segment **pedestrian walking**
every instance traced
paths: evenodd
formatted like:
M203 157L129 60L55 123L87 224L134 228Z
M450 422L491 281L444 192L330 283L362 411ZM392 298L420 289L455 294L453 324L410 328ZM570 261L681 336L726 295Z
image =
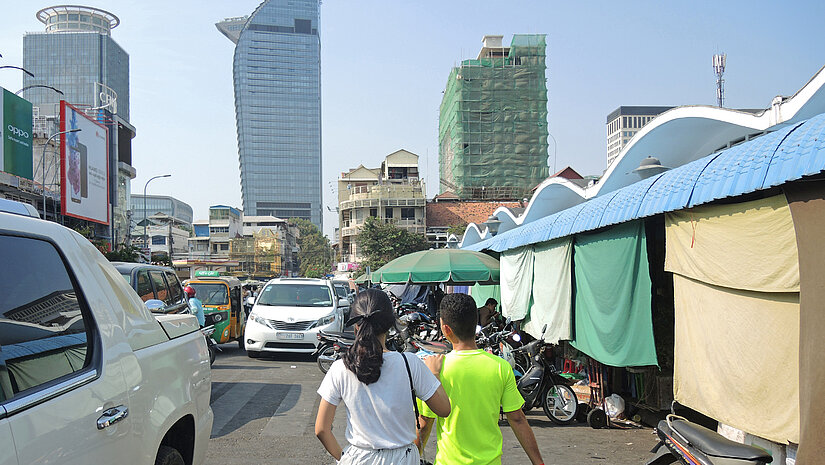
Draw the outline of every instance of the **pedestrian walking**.
M437 432L437 449L434 465L459 465L463 464L484 465L501 464L503 438L498 424L500 409L504 411L507 419L516 437L533 465L542 464L542 458L533 432L521 408L524 401L517 388L512 369L505 360L477 348L475 341L475 331L478 320L478 312L472 297L464 294L451 294L444 297L440 307L440 326L445 336L453 345L453 350L442 359L430 358L424 361L431 370L440 374L440 380L453 406L450 415L435 420L437 412L433 412L425 405L422 409L422 418L425 423L421 429L418 443L422 453L435 421Z
M333 363L317 391L321 398L315 424L315 433L327 451L341 464L419 465L420 457L414 442L417 432L418 414L415 402L416 397L424 401L432 415L447 416L450 412L450 403L446 393L436 377L420 359L414 355L388 351L386 347L386 335L397 319L387 295L379 290L369 289L358 294L352 305L352 316L346 325L356 324L356 340L342 358ZM332 425L336 409L343 402L348 412L345 436L349 446L343 450L332 433Z

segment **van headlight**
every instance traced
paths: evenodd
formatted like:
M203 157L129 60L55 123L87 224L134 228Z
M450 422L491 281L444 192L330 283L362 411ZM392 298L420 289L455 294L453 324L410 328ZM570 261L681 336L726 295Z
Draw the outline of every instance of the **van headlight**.
M249 314L249 319L261 325L267 326L271 329L276 329L270 324L269 320L265 319L266 318L261 317L254 313Z
M324 326L330 324L334 322L336 318L335 313L325 316L318 320L311 326L310 325L310 329L316 327Z

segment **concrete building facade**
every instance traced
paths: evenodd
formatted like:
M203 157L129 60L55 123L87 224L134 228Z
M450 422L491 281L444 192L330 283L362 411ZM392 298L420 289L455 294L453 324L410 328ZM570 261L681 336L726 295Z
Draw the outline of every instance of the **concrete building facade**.
M419 174L418 163L418 155L402 149L388 155L379 168L367 168L362 165L342 174L338 180L340 248L341 261L345 263L356 263L364 258L358 251L357 240L359 231L368 217L373 217L406 229L411 232L423 234L426 232L425 197L425 185Z
M608 115L606 121L607 143L607 166L609 166L618 156L622 149L638 131L654 118L658 115L674 107L669 106L621 106Z

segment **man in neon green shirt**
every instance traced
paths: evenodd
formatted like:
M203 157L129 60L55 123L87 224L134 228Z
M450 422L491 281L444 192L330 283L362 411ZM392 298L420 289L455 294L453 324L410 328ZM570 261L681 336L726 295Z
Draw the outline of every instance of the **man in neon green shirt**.
M452 294L444 297L440 306L442 332L453 345L454 350L445 356L429 357L424 360L434 373L440 372L440 380L449 397L453 407L449 416L437 419L437 451L434 465L501 465L503 438L498 424L500 409L504 411L511 428L531 461L535 465L542 464L542 459L533 433L521 408L524 401L517 389L512 369L506 361L478 348L475 343L475 331L478 319L478 315L474 300L466 294ZM437 416L424 405L421 414L424 425L420 432L419 448L422 452Z

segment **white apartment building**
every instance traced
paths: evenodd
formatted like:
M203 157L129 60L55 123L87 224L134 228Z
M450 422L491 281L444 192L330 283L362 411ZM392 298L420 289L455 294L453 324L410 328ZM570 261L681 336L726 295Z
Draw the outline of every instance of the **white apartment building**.
M641 128L658 115L674 107L669 106L621 106L608 115L606 120L607 138L607 166L609 166L616 158L623 148Z
M375 217L383 221L394 224L415 233L426 234L425 197L425 185L419 174L418 165L418 155L402 149L388 155L379 168L367 168L362 165L342 174L338 181L340 248L343 263L355 263L364 258L358 253L357 240L358 232L368 217Z

